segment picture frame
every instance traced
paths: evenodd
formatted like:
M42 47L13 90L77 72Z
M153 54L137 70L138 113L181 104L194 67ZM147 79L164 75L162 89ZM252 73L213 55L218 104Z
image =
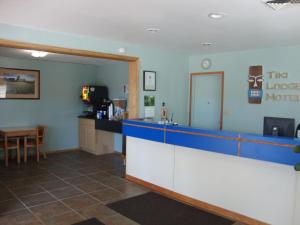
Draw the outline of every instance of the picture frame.
M156 72L154 71L143 71L143 90L146 91L156 91Z
M27 99L36 100L40 99L40 71L38 70L19 69L13 68L6 68L0 67L0 99Z

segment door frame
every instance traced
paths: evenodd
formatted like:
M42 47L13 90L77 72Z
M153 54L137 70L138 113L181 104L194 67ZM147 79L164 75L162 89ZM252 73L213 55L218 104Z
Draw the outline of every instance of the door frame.
M217 75L221 76L221 102L220 119L220 130L224 129L223 128L223 115L224 97L224 71L216 71L214 72L198 72L190 73L189 80L190 78L190 85L189 90L190 88L189 95L189 126L191 126L192 107L192 93L193 81L193 77L198 76L204 76Z
M105 59L128 62L129 66L128 88L129 88L128 100L129 118L132 119L138 117L138 100L139 92L138 94L139 88L139 58L137 57L122 55L113 54L93 51L78 49L67 48L48 45L38 44L26 42L22 42L11 40L4 39L0 39L0 47L5 47L19 49L24 49L42 51L53 53L80 56Z

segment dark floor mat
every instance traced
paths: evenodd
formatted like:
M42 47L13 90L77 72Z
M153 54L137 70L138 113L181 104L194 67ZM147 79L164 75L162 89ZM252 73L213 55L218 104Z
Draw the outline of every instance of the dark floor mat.
M106 225L100 222L100 221L95 218L91 218L93 219L89 219L78 223L72 224L75 225Z
M231 225L235 222L209 213L171 199L165 197L155 193L151 192L139 196L123 200L109 204L107 206L134 221L143 225Z

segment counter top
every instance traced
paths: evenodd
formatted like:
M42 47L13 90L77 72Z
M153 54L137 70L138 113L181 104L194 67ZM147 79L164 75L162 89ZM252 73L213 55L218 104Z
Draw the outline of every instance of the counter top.
M231 138L229 137L236 138L241 138L252 140L258 140L263 141L274 142L282 144L290 144L294 145L295 143L299 143L295 145L300 145L300 139L294 138L283 137L265 136L261 134L253 133L248 133L229 131L225 131L204 129L193 127L180 125L166 124L159 124L158 122L154 121L145 121L142 119L134 119L132 120L124 120L123 123L127 123L139 125L149 126L159 128L166 129L170 131L177 131L193 133L201 133L214 136L217 136Z

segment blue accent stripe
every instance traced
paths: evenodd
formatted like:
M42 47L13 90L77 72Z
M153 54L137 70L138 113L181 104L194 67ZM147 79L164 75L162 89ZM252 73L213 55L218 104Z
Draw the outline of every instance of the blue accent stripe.
M241 149L240 156L243 157L248 158L265 161L282 164L289 165L293 166L299 162L300 162L300 155L293 152L291 148L287 147L276 146L256 143L242 142L241 143Z
M167 131L166 134L166 143L175 145L203 150L219 153L231 155L237 155L237 141L233 140L228 140L221 138L210 137L194 135L186 133L174 132Z
M123 122L123 135L128 136L139 138L140 138L153 141L160 142L164 143L164 126L153 126L147 123L137 123L129 121L127 121L127 120Z

